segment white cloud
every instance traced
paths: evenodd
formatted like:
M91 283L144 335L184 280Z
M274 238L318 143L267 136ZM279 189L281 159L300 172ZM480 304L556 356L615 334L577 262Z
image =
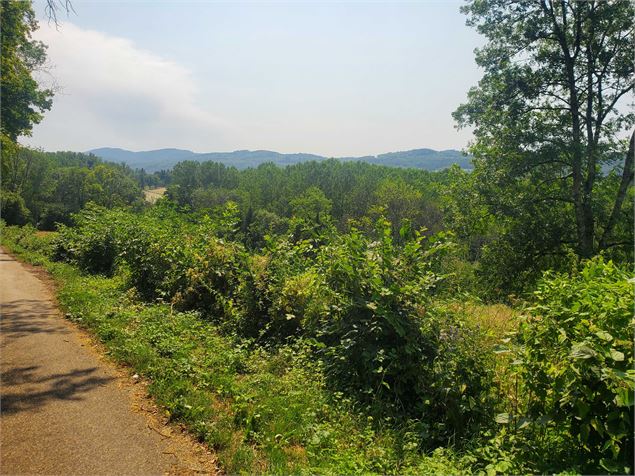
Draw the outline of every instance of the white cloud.
M198 106L199 90L192 73L187 69L154 53L140 49L128 40L81 28L67 21L59 30L44 23L34 36L48 45L48 59L52 66L51 73L55 83L62 89L55 94L52 110L46 113L43 122L34 128L33 136L24 141L34 146L41 146L49 150L65 149L82 150L103 146L114 146L135 149L146 149L166 147L178 147L194 149L206 148L213 144L215 149L225 149L232 128L228 123Z

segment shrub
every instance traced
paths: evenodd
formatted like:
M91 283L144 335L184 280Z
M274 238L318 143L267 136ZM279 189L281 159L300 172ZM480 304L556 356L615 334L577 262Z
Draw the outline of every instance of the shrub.
M158 298L169 300L177 291L179 287L179 281L183 281L184 275L179 271L188 264L180 236L169 229L145 224L137 227L130 227L125 234L126 241L123 251L123 257L130 271L130 283L135 286L142 296L149 301Z
M109 275L113 273L116 260L120 250L118 244L116 227L121 213L114 211L109 211L102 207L90 203L85 209L78 213L73 215L74 227L59 224L59 234L55 242L54 259L74 263L83 270L91 273Z
M336 386L343 387L369 405L370 410L384 415L405 416L419 420L417 427L421 437L428 446L450 437L457 439L472 435L484 421L489 422L494 402L489 397L492 380L490 359L477 344L480 336L458 316L441 308L434 309L431 297L439 277L431 271L434 256L444 250L446 243L435 238L427 238L418 233L402 246L394 245L390 223L379 220L380 241L369 241L356 231L344 236L339 244L325 248L320 260L321 272L331 293L328 303L328 312L316 313L317 322L307 322L306 326L313 326L315 335L325 346L323 350L327 375Z
M490 410L487 390L489 382L488 361L476 344L477 336L458 316L441 309L431 313L433 291L440 277L433 271L447 243L440 237L426 237L412 230L395 244L390 223L380 218L372 240L356 230L344 235L326 233L302 240L291 233L289 237L269 241L263 255L249 255L241 244L218 238L219 228L212 218L180 214L166 205L157 207L141 215L111 211L92 206L75 216L75 228L61 227L57 255L91 272L110 273L118 263L126 266L126 275L145 300L161 299L183 310L195 310L216 322L222 330L235 332L241 337L254 338L270 347L279 347L298 337L313 342L316 360L322 360L330 386L345 391L379 415L418 419L417 432L431 444L449 436L460 438L476 430Z
M19 193L5 190L0 190L0 212L4 221L9 225L23 225L28 223L31 219L31 214L22 197Z
M38 224L38 228L45 230L56 230L60 224L72 226L73 222L70 210L64 204L58 203L51 203L44 205Z
M329 376L350 389L366 395L368 401L377 399L412 408L420 398L421 377L434 355L433 342L421 332L419 319L423 317L429 289L434 285L436 277L427 271L418 241L402 256L392 242L390 226L387 226L381 241L371 242L355 231L343 237L341 243L323 250L321 264L328 286L333 290L335 297L326 316L317 325L316 333L326 346L327 370ZM408 266L408 258L418 262L418 266Z
M520 335L522 347L522 372L529 397L527 415L533 422L541 422L571 441L571 453L579 455L579 470L585 473L607 472L626 473L633 471L633 389L635 382L633 351L633 280L611 262L598 258L587 262L579 273L569 276L561 274L547 273L534 293L535 304L529 310L532 314L523 324Z
M184 309L198 309L208 316L221 321L233 319L236 313L235 296L239 288L241 275L245 266L245 255L239 244L227 243L219 239L209 237L201 243L191 245L191 249L186 249L185 253L191 255L188 268L179 270L183 275L173 297L175 304Z

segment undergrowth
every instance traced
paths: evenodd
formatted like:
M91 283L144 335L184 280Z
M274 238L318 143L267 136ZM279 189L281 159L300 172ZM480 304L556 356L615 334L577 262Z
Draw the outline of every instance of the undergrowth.
M150 380L149 391L170 418L181 423L216 452L226 473L327 474L376 473L423 474L632 473L634 383L632 336L633 281L631 275L599 257L566 274L546 274L520 315L504 306L485 306L473 300L421 299L435 273L413 259L423 251L416 240L400 255L388 240L368 243L353 233L321 255L307 241L278 243L268 255L243 256L239 249L209 236L203 247L191 234L177 235L171 223L152 238L140 228L125 231L134 240L111 256L93 252L103 246L103 223L89 220L84 228L66 229L61 249L59 236L37 234L32 227L2 227L2 242L12 253L50 272L58 285L58 301L68 317L97 336L112 357ZM378 316L391 325L375 335L366 331L378 323ZM436 353L432 360L407 361L411 356L418 360L433 345ZM384 352L398 364L391 374L383 370L390 362ZM115 235L105 235L108 246L120 246ZM154 259L164 274L146 268ZM410 282L394 272L394 265L399 265ZM419 320L399 320L407 311ZM421 388L398 387L412 381ZM365 382L382 391L368 392ZM419 369L425 372L423 380L414 374ZM387 395L400 396L392 405ZM411 397L410 408L399 408ZM351 374L358 379L342 384Z
M5 229L2 244L22 259L45 268L56 281L60 306L70 320L94 333L114 360L127 365L151 382L149 391L171 419L184 423L196 437L215 451L223 470L229 474L246 473L309 474L392 473L464 473L469 470L452 451L440 449L427 455L420 452L417 432L405 423L400 427L390 420L378 421L362 412L357 403L340 392L329 392L326 387L322 362L313 359L314 342L301 340L271 349L251 345L221 334L216 326L200 318L197 312L177 312L168 304L150 304L141 302L135 292L126 286L126 276L119 274L109 277L85 274L69 264L51 261L46 255L51 236L37 238L30 229Z

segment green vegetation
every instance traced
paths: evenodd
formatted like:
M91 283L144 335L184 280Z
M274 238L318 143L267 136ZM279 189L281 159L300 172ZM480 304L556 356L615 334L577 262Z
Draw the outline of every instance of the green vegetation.
M2 101L0 108L0 129L2 150L16 142L20 135L30 135L33 125L39 123L43 117L43 112L51 108L53 92L49 89L43 89L32 76L32 72L43 66L46 60L46 46L41 42L32 40L31 35L37 28L37 22L30 2L10 1L1 1L0 6L0 14L3 26L0 32L0 42L2 49L0 56L0 67L2 74L0 81L0 94Z
M9 224L32 224L43 230L54 230L57 223L70 223L70 215L81 210L87 203L91 202L110 207L132 206L139 209L143 204L143 197L139 183L145 175L140 171L133 171L125 166L104 162L94 156L70 152L47 153L29 149L15 144L2 147L2 161L0 197L2 205L3 219Z
M153 382L150 391L174 419L187 423L192 431L217 451L224 469L229 472L307 472L330 473L407 471L420 473L439 468L462 472L463 468L450 452L438 451L428 458L420 454L416 428L394 422L394 418L375 418L363 411L361 404L342 392L328 391L323 360L315 357L322 347L315 339L298 338L291 341L269 338L269 342L280 341L275 345L256 345L252 340L229 334L222 328L232 324L200 312L178 311L168 304L144 303L128 285L130 276L126 270L112 278L80 273L75 267L52 261L42 253L50 254L67 239L53 235L35 235L32 227L3 229L3 243L28 260L45 265L58 281L60 302L70 319L92 330L106 345L113 357L130 365Z
M635 70L632 59L633 5L630 1L574 1L508 2L504 0L473 0L463 7L470 24L488 40L476 53L476 61L484 70L484 77L468 94L468 101L454 113L459 124L475 126L475 141L470 150L475 158L475 172L472 180L477 193L473 196L478 207L497 217L503 232L492 239L495 257L484 248L484 261L517 275L527 269L531 261L543 260L542 268L557 267L558 261L571 252L586 259L603 252L619 259L632 259L633 207L623 205L633 201L634 115L619 101L633 92Z
M414 234L395 244L390 223L380 218L371 239L354 229L344 235L327 228L322 235L294 241L293 234L268 243L262 251L250 252L241 244L217 237L228 229L221 219L181 214L166 202L142 214L90 206L75 217L74 226L41 236L31 227L3 229L3 243L33 262L44 264L60 282L60 301L70 318L93 330L115 357L152 381L151 392L175 420L185 422L196 435L219 452L224 469L231 472L417 472L629 472L633 439L633 352L631 344L633 288L628 274L600 257L564 274L543 277L518 321L496 306L458 303L444 292L438 266L452 249L445 239ZM51 260L71 261L72 266Z
M244 170L213 162L181 161L171 170L151 175L82 154L37 152L15 142L41 117L31 107L43 109L48 93L32 89L29 76L45 49L27 39L34 26L29 3L2 2L3 33L17 35L19 46L2 51L4 95L6 63L22 73L28 105L9 100L15 114L2 115L1 243L26 260L45 267L57 280L59 301L70 319L95 333L113 358L150 380L150 391L172 419L180 422L217 452L227 473L397 473L410 474L633 473L635 378L633 348L633 209L633 141L624 141L634 120L615 105L633 86L629 46L633 8L631 2L519 2L472 0L464 9L470 21L489 40L476 56L486 75L455 114L460 123L475 126L474 172L455 167L439 172L333 160L310 161L281 168L270 162ZM167 185L166 195L151 205L142 201L143 187Z
M333 225L340 231L348 230L351 226L364 227L384 214L395 224L395 238L403 221L407 219L414 230L424 226L433 232L441 229L443 203L440 191L444 186L449 172L430 172L422 170L390 168L357 162L345 163L332 159L321 162L309 162L280 168L270 163L242 171L213 162L200 163L189 161L178 163L170 174L167 195L183 209L197 212L206 211L212 215L221 213L228 201L236 202L240 220L239 236L258 246L263 244L264 234L287 231L291 219L298 218L306 222Z

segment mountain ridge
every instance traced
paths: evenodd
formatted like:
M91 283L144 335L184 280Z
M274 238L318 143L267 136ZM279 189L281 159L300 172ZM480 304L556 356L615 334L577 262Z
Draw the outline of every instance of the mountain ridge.
M257 150L238 150L230 152L211 152L197 153L186 149L168 148L144 151L131 151L126 149L111 147L103 147L87 151L105 160L117 162L123 162L134 168L142 168L149 172L172 168L177 163L184 160L192 160L200 162L213 161L243 169L250 167L256 167L262 163L272 162L280 166L284 166L313 160L317 161L328 160L330 157L307 153L283 153L261 149ZM454 149L438 150L426 148L403 151L390 152L373 156L347 157L333 157L342 161L361 161L385 166L418 168L428 170L440 170L456 164L465 169L472 169L471 158L460 151Z

